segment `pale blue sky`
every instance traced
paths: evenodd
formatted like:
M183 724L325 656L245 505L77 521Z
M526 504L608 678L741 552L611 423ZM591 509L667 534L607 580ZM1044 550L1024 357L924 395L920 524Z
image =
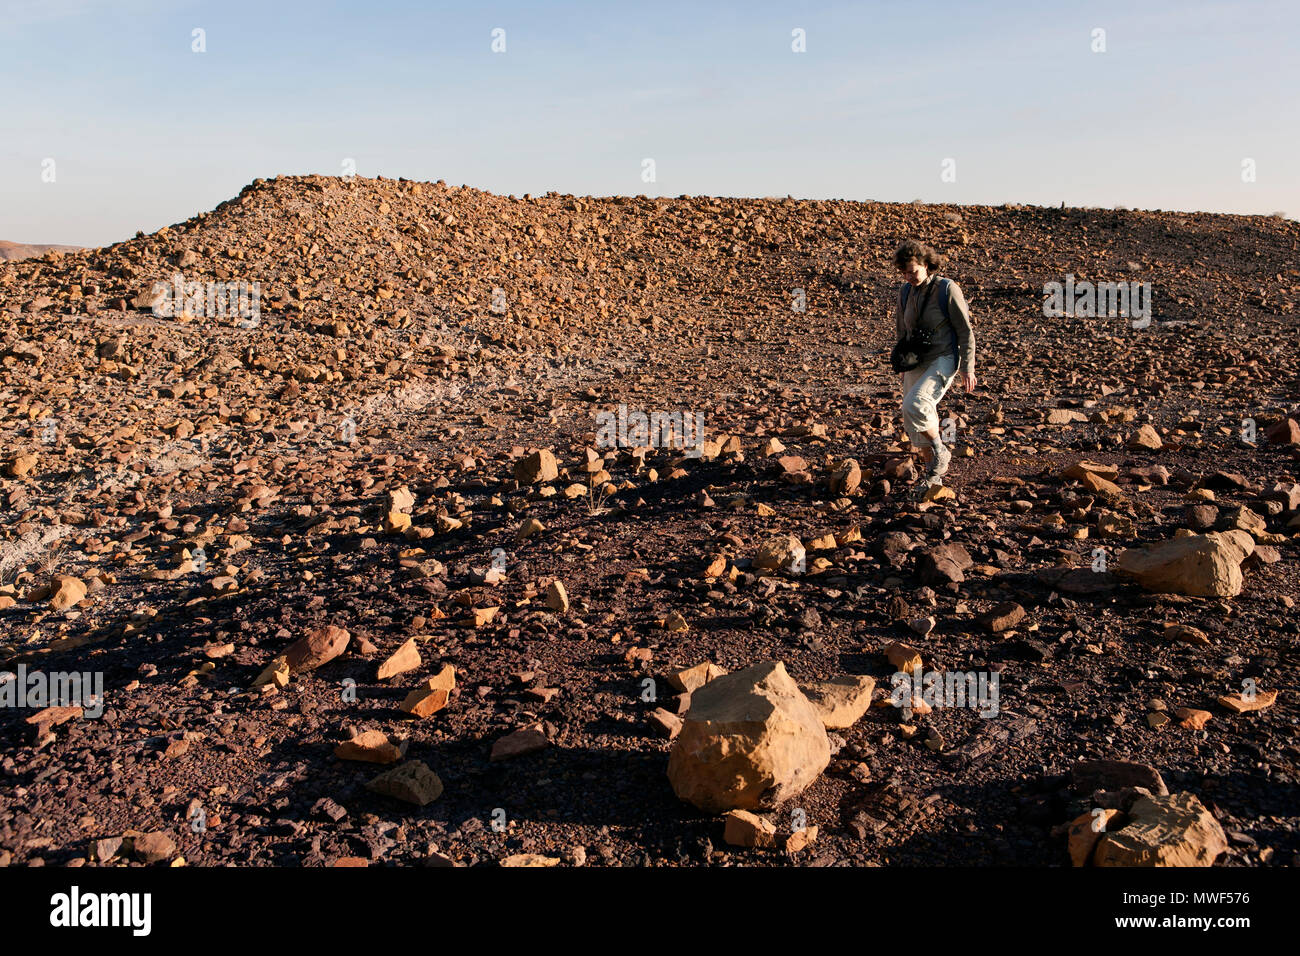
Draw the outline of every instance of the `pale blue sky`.
M816 2L399 3L145 0L0 0L0 61L6 75L0 117L0 239L101 245L185 219L232 196L254 178L307 173L340 174L344 157L354 157L358 174L462 183L503 194L540 193L769 196L975 203L1014 203L1300 214L1300 55L1300 5L1293 1L1199 2L820 3ZM191 52L193 28L206 30L206 53ZM492 53L492 29L506 30L506 53ZM794 28L806 30L806 53L790 50ZM1093 53L1092 30L1105 28L1107 52ZM656 182L641 181L644 158L655 159ZM955 159L956 182L940 180L945 158ZM1256 182L1241 181L1245 158L1256 162ZM41 181L45 159L54 159L55 182Z

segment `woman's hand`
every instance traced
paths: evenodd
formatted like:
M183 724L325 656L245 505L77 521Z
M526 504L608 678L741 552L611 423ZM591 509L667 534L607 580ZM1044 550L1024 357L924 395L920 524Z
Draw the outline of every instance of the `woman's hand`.
M963 374L962 379L964 389L968 392L972 392L976 389L978 382L976 376L973 371L972 372Z

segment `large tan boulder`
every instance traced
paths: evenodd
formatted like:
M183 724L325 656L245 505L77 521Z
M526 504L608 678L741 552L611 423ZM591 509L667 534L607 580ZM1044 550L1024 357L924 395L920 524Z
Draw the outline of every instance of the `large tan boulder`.
M69 575L59 575L54 579L53 590L50 606L55 610L68 610L85 598L88 590L86 584L80 578Z
M712 680L692 693L691 705L670 754L668 776L678 797L705 811L718 813L736 809L769 809L798 794L819 776L830 761L829 741L819 713L799 689L780 662L764 662Z
M514 477L522 485L553 481L558 477L558 463L553 453L548 449L541 449L516 462L514 469Z
M1116 560L1112 569L1119 575L1131 578L1148 591L1208 597L1231 597L1240 593L1243 585L1240 563L1254 551L1255 543L1250 534L1238 529L1225 532L1177 537L1146 548L1124 550Z
M805 547L797 536L787 534L772 537L762 544L752 562L755 568L767 570L778 570L795 573L803 572L806 556Z
M1194 794L1183 792L1170 795L1138 798L1129 811L1129 823L1121 829L1104 835L1098 843L1093 863L1098 866L1157 867L1172 866L1211 866L1219 855L1227 849L1226 837L1220 825Z

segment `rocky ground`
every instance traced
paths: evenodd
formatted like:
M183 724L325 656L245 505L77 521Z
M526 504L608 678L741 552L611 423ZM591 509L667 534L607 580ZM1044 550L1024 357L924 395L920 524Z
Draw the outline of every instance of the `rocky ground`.
M1 707L0 861L25 865L320 865L375 864L796 865L977 864L1070 865L1072 848L1098 863L1080 816L1166 814L1160 825L1220 866L1292 865L1300 854L1295 610L1300 514L1297 223L1279 219L1114 210L900 205L779 199L504 197L438 183L308 177L258 181L209 214L111 247L1 264L0 667L103 675L103 711ZM829 760L805 789L753 819L731 821L679 799L666 770L696 680L671 675L704 662L730 674L776 660L803 687L844 674L875 678L875 706L825 737ZM911 235L944 249L975 316L980 387L944 400L955 458L944 497L913 504L916 468L898 419L898 382L886 363L897 286L891 251ZM892 673L914 651L930 670L998 674L999 712L889 707ZM1078 280L1151 282L1155 321L1139 330L1120 316L1043 318L1043 285ZM260 283L260 316L153 315L155 280ZM601 412L701 414L703 453L600 441Z

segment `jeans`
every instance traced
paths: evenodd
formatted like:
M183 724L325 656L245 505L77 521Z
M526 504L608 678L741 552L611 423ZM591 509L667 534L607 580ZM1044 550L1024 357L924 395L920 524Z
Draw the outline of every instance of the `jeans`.
M937 405L953 382L956 375L956 359L950 354L945 354L926 365L920 366L903 374L903 393L902 410L904 426L913 445L921 445L921 432L938 428Z

